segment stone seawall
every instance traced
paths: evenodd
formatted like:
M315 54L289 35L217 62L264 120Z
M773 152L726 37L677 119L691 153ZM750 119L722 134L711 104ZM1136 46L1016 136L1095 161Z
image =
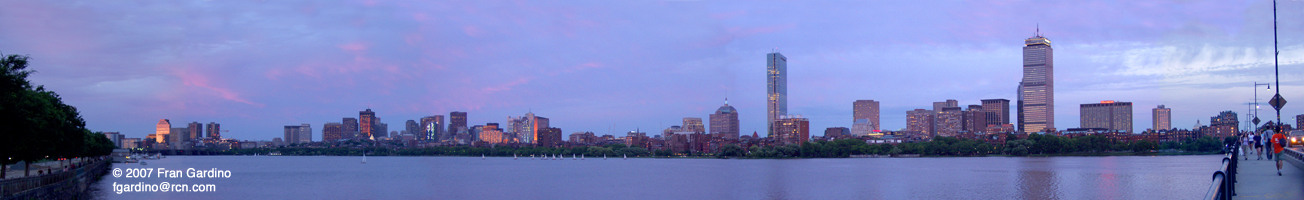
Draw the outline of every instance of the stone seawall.
M99 161L91 162L74 170L63 171L45 175L4 180L0 180L0 198L7 200L10 199L86 199L90 198L86 192L91 184L100 178L109 171L110 163L107 158L100 158Z

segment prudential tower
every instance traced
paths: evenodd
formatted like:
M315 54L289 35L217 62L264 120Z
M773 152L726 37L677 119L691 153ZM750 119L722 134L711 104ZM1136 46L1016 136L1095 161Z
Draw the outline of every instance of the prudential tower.
M1023 77L1019 85L1018 120L1019 131L1028 133L1035 132L1047 132L1055 130L1054 119L1054 98L1053 53L1050 40L1042 36L1038 31L1034 36L1025 40L1025 47L1023 47Z

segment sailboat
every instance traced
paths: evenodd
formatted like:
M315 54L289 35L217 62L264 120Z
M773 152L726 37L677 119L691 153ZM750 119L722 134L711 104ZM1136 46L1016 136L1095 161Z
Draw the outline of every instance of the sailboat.
M626 159L627 161L627 156L624 154L622 154L623 159Z
M486 159L485 158L485 156L483 153L482 155L482 160Z
M517 156L515 153L513 156L514 161L515 160L517 160Z
M363 158L364 160L360 162L363 164L367 163L366 162L366 152L364 152Z
M584 160L584 156L582 153L581 156L580 160Z
M607 158L607 157L604 153L603 158L605 161Z
M575 160L576 158L576 157L573 153L572 155L572 160Z

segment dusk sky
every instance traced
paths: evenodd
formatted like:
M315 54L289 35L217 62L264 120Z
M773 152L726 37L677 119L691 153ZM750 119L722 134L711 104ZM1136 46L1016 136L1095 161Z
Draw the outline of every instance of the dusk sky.
M1190 129L1198 120L1204 125L1220 111L1233 110L1243 119L1253 96L1252 82L1273 82L1272 2L1260 1L546 1L130 1L5 1L0 9L0 53L31 56L32 82L59 93L66 103L78 108L92 131L118 131L133 139L152 134L159 119L170 119L176 128L191 122L220 122L227 138L266 140L282 136L282 126L312 123L315 141L321 139L321 126L370 108L394 131L401 130L406 120L458 111L468 111L470 124L505 123L508 117L531 112L546 117L565 134L582 131L619 136L636 129L655 134L687 117L706 118L727 100L740 113L741 133L765 135L766 54L777 50L788 58L788 112L809 118L812 135L821 135L826 127L851 127L852 101L863 99L880 100L883 129L904 129L907 109L932 109L931 103L955 98L963 106L994 98L1014 99L1021 72L1021 47L1038 27L1054 48L1056 124L1060 130L1079 126L1079 104L1113 100L1133 103L1134 129L1139 132L1151 127L1151 109L1161 104L1172 109L1172 127ZM1279 5L1280 89L1290 102L1282 111L1282 119L1294 124L1293 116L1304 113L1304 5L1304 1L1280 1ZM1264 122L1276 117L1267 102L1273 92L1259 87Z

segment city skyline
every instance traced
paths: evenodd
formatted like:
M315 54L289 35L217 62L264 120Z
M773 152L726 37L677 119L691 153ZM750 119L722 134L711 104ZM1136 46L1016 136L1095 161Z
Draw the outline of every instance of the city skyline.
M740 134L766 133L764 64L760 57L778 48L794 67L787 70L788 113L804 115L812 129L851 127L849 102L868 98L880 102L881 130L906 128L905 113L941 99L957 99L960 105L979 104L981 99L1018 99L1010 92L1021 75L1019 42L1037 29L1056 42L1055 129L1077 128L1077 105L1108 99L1131 102L1142 108L1164 105L1172 109L1172 127L1186 128L1228 109L1241 113L1253 96L1253 81L1268 82L1271 77L1270 4L1266 1L1232 2L1205 1L1156 4L1145 2L1073 2L975 3L859 2L749 3L731 2L643 2L500 5L494 2L409 4L361 3L332 6L313 2L258 4L239 2L208 2L163 9L147 6L104 3L20 2L0 10L0 24L16 30L0 34L0 52L33 56L33 82L55 91L83 113L91 130L117 132L136 138L155 132L147 123L169 118L180 125L191 122L223 123L221 137L248 139L278 138L284 126L306 123L321 127L369 107L392 124L455 111L468 112L467 124L505 123L502 117L531 112L550 117L555 128L615 135L634 129L661 130L687 117L708 118L726 96L739 113ZM1290 92L1301 86L1304 40L1284 36L1281 41L1281 88L1286 99L1304 99L1304 93ZM1280 25L1282 36L1304 34L1304 23L1287 20ZM1304 107L1288 105L1282 110L1284 122L1304 111ZM1282 1L1280 10L1304 10L1304 2ZM1152 126L1151 120L1134 120L1136 133ZM1304 19L1304 13L1281 12L1280 19ZM1135 109L1133 117L1151 116L1143 109ZM1259 94L1262 103L1271 95Z

